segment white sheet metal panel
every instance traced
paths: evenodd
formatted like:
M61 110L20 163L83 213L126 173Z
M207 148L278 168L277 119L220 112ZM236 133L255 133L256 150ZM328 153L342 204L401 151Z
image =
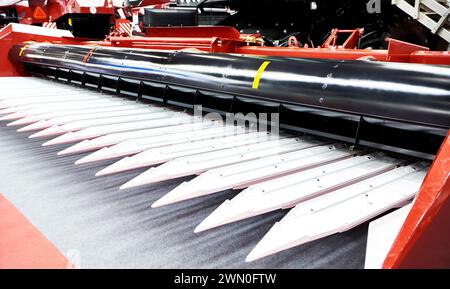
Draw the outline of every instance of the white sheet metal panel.
M72 97L62 98L50 101L46 100L37 101L29 103L16 104L12 106L8 106L7 108L0 109L0 115L10 114L15 112L19 112L22 109L37 107L55 107L59 106L60 107L67 106L68 103L75 102L81 103L91 101L99 101L104 102L109 99L104 99L87 96L80 96L82 97L70 98Z
M58 155L62 155L79 153L91 151L114 145L127 140L131 140L145 137L165 135L183 133L181 132L193 131L221 126L214 121L202 121L204 122L199 122L183 124L167 127L140 130L118 133L113 133L89 140L85 140L70 147L58 153Z
M0 89L18 90L16 91L27 89L31 89L40 87L44 87L50 89L60 87L78 89L82 89L79 87L73 86L66 83L62 83L54 81L47 79L38 78L34 77L2 77L0 80Z
M358 156L313 169L297 173L251 186L247 189L243 191L231 200L227 200L220 206L195 229L195 232L199 232L226 224L249 218L276 210L293 207L299 203L326 193L331 190L340 186L346 186L363 178L371 176L371 174L392 168L397 162L393 159L385 157L379 154L371 154L373 155Z
M44 105L40 104L35 104L19 106L11 107L7 109L0 110L0 120L17 120L29 116L36 114L63 111L69 111L73 109L79 109L96 107L97 108L112 106L117 105L121 105L127 101L113 98L108 99L88 100L83 101L83 100L65 102L48 104Z
M327 194L323 196L302 203L296 206L297 214L300 215L302 211L306 216L312 212L316 212L338 204L343 201L350 199L363 193L368 192L386 185L390 182L395 181L419 171L427 168L428 164L427 162L420 162L413 164L399 167L379 175L335 191L331 194Z
M2 77L0 81L0 88L6 88L19 90L36 86L44 86L48 88L54 87L63 86L67 88L71 87L65 83L61 83L49 80L50 79L45 79L33 77Z
M62 37L73 38L73 34L71 32L67 30L57 29L49 29L44 27L31 25L26 25L15 23L10 23L12 31L19 33L24 33L34 35L40 35L48 37L54 37L58 38ZM21 78L23 77L19 77L17 78Z
M221 143L194 143L187 145L175 145L167 147L163 149L154 149L145 151L132 157L125 158L116 163L116 170L119 166L121 171L135 168L155 165L164 163L179 157L195 155L202 153L217 151L230 148L238 147L250 144L263 143L279 139L279 136L263 133L252 133L224 139ZM140 186L140 179L135 178L120 187L120 189L125 189Z
M47 87L40 88L35 88L16 90L15 89L6 91L5 93L0 96L0 106L11 103L13 104L17 102L21 103L25 100L39 100L57 98L63 95L87 95L92 96L96 95L97 97L100 96L88 91L83 91L79 89L71 89L66 87L64 88L59 88L51 89Z
M21 87L27 84L40 85L44 85L48 87L53 84L53 83L46 79L42 79L34 77L1 77L0 80L0 88L13 88L18 89L16 88Z
M8 89L8 91L12 91L19 92L25 90L31 90L35 88L46 88L49 90L61 88L67 89L78 90L86 90L78 86L70 85L70 84L53 81L46 79L40 79L29 77L27 77L31 79L26 81L26 78L17 77L13 77L8 80L8 78L3 77L1 78L0 87L2 89Z
M203 120L199 117L194 117L187 115L182 115L180 116L163 119L148 120L144 121L133 122L118 124L113 124L100 126L96 126L74 132L70 132L60 136L47 142L42 145L44 146L69 143L98 137L112 133L116 133L123 132L139 130L157 128L166 127L197 122L201 122Z
M181 143L176 143L170 144L170 141L163 146L159 145L154 147L149 147L149 146L140 153L132 157L125 158L97 173L96 175L99 176L113 170L117 172L138 168L143 163L150 165L159 164L173 158L172 155L179 155L194 154L199 151L202 152L211 148L219 149L225 147L227 148L233 146L235 142L246 141L254 139L255 143L260 137L266 137L265 133L252 132L246 133L243 132L236 134L232 131L225 136L214 139L206 139ZM90 162L100 160L104 155L99 152L94 156L88 156L80 160L79 163ZM155 159L155 149L161 147L161 149L157 149L158 154ZM164 150L164 153L160 154L160 150ZM119 165L123 170L118 170ZM155 164L155 160L159 161ZM161 161L162 157L164 161Z
M110 124L110 125L119 124L124 124L142 121L148 121L152 120L165 119L175 117L183 115L186 116L184 113L165 111L161 109L156 109L145 114L114 117L86 120L77 121L61 125L55 125L41 131L35 133L29 136L29 138L46 137L64 134L70 132L81 130L86 128Z
M0 96L0 100L19 98L26 96L34 96L51 95L55 95L59 92L64 92L68 94L78 93L91 94L102 95L99 93L78 87L70 86L64 84L46 81L43 81L29 81L31 82L24 81L20 83L0 83L0 88L4 93Z
M189 175L193 175L202 173L208 170L228 165L261 158L273 155L281 154L302 149L324 144L324 142L319 141L306 137L301 138L282 138L272 141L263 143L251 144L233 148L198 154L193 156L181 157L168 162L160 166L152 168L136 177L135 184L143 185ZM113 164L98 175L103 175L122 171L120 166Z
M27 97L0 101L0 109L6 109L12 107L23 105L32 104L40 104L44 105L48 103L57 103L78 100L101 99L99 95L81 93L75 94L63 94L62 96L60 91L54 96L49 95L45 95L42 97Z
M373 221L369 224L365 260L365 269L382 269L383 263L400 230L412 207L413 203L412 203L404 207Z
M28 113L30 114L7 124L7 126L17 126L28 125L36 123L40 121L47 121L54 118L64 117L93 114L94 113L98 113L98 114L110 112L119 112L123 110L127 110L135 108L145 108L145 105L133 102L119 102L108 104L105 106L86 106L81 109L75 107L71 107L65 110L54 111L50 112L36 113Z
M117 144L110 147L106 147L91 154L76 162L80 164L84 163L110 159L136 154L149 149L168 146L178 144L186 144L199 142L200 143L215 142L219 143L227 137L236 135L245 134L245 128L229 126L223 127L214 127L201 130L191 131L175 134L170 134L159 136L153 136L131 140L128 140Z
M0 89L3 91L7 91L12 93L10 94L3 94L0 99L8 99L12 98L21 93L28 93L29 91L38 90L45 90L49 91L55 89L68 89L72 88L66 85L62 86L63 85L50 86L43 83L35 82L27 82L29 83L24 82L20 84L12 84L0 83ZM78 91L79 89L77 88L73 88L73 90ZM18 86L20 86L20 89L18 89Z
M19 132L24 132L40 130L46 129L53 126L58 125L65 125L74 122L81 121L107 119L115 119L118 117L122 116L139 115L165 111L161 108L154 108L142 106L125 106L120 109L115 110L111 111L101 112L98 111L93 113L82 113L74 115L68 115L47 119L41 120L35 123L28 125L17 130ZM81 127L85 129L85 126Z
M26 95L35 92L42 93L54 91L62 91L60 90L76 92L80 91L80 89L76 88L71 89L70 87L66 86L62 86L50 87L45 85L39 84L31 84L23 83L18 91L17 87L13 87L4 85L0 85L0 89L6 92L0 96L0 100L4 100L8 99L19 98L23 95Z
M247 187L253 184L284 175L309 168L314 166L350 157L355 153L351 151L343 145L335 144L337 145L322 146L310 148L284 154L241 163L207 171L189 182L183 183L154 203L151 207L157 207L174 203L189 199L206 195L233 188L238 189Z
M131 158L126 158L115 163L98 172L96 175L101 176L107 175L148 166L156 164L154 162L150 162L144 161L141 155L137 155L135 159ZM199 147L203 148L206 146L211 148L214 150L207 150L207 152L195 153L192 157L190 153L188 157L199 160L206 155L212 154L213 155L220 155L225 152L231 147L232 150L241 150L241 157L245 157L243 155L246 149L247 143L241 147L227 145L226 149L220 146L220 148L214 146L219 145L225 142L226 144L228 141L228 139L223 140L218 138L216 141L205 143L201 143L195 144L194 149ZM139 186L150 183L153 181L147 182L146 180L147 176L145 173L135 178L139 179ZM187 170L196 169L190 164L182 164L182 166L176 169ZM277 140L271 142L273 147L275 143L283 145L284 141L280 143L281 138L277 138ZM290 151L294 150L293 148L289 149L285 147L280 147L279 150ZM254 137L258 138L262 136L265 137L265 133L262 133ZM266 142L257 145L263 145L267 146ZM134 183L134 186L138 186L138 183ZM232 159L228 158L226 159L229 161Z
M305 214L302 205L291 210L280 222L276 223L261 241L257 245L248 256L246 261L250 262L269 255L330 235L346 231L375 217L391 209L404 205L413 198L419 189L426 174L427 169L421 169L368 191L364 191L353 197L319 210Z

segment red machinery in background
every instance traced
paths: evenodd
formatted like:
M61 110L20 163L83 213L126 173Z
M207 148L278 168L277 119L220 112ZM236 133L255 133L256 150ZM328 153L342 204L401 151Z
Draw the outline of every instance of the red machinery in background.
M46 22L54 22L66 14L99 14L114 15L114 8L113 1L109 0L93 1L61 0L50 0L46 1L42 0L32 0L28 1L10 1L4 4L10 4L7 6L2 6L7 8L16 9L19 23L26 24L40 24Z
M0 25L10 22L15 22L32 25L40 25L51 28L57 28L69 30L79 37L98 38L102 38L109 33L109 28L115 14L115 7L111 0L89 1L65 0L50 0L46 1L40 0L32 0L28 1L14 1L10 3L17 2L12 6L4 6L0 8L4 12L4 16Z
M75 35L79 37L101 39L110 33L110 28L117 18L120 20L121 16L116 14L116 11L123 8L131 11L133 5L125 1L99 0L31 0L27 1L10 1L0 2L0 12L4 12L3 17L0 17L0 26L12 22L17 22L22 24L39 25L50 28L57 28L69 30ZM147 1L139 1L134 5L145 6L152 5L156 7L169 2L168 0L151 0Z
M356 44L363 33L362 29L348 30L341 30L335 29L321 46L316 48L302 47L295 45L295 36L290 47L280 47L266 46L260 34L241 34L235 28L218 26L210 27L168 27L146 28L144 37L128 37L118 36L115 31L103 41L92 41L74 38L70 32L62 30L46 29L25 25L11 24L0 31L0 42L2 65L0 76L20 75L19 68L11 64L7 58L8 51L14 44L26 41L33 41L40 42L47 41L55 43L105 46L149 49L178 50L193 49L198 51L212 53L234 53L248 55L329 59L358 60L450 65L450 53L446 51L431 51L426 47L416 45L393 39L386 39L388 46L388 50L362 49L356 49ZM119 19L116 26L118 29L131 22L125 19Z
M47 1L37 0L28 1L28 5L16 5L20 23L27 24L34 24L46 22L55 22L60 18L67 14L90 14L94 15L99 14L110 15L114 15L114 7L111 0L91 1L93 3L87 3L86 1L68 0L51 0Z
M235 53L247 55L312 58L317 58L351 60L361 59L394 62L450 65L450 52L430 51L429 48L393 39L387 38L388 50L362 49L357 49L357 42L364 33L363 29L345 30L334 29L326 40L320 47L312 48L307 46L301 47L293 44L289 47L280 47L266 46L260 34L241 34L232 27L185 27L173 28L169 27L149 28L145 30L145 37L128 38L120 37L111 37L105 42L97 43L101 45L119 47L131 47L136 48L173 50L188 49L196 49L204 52L217 53ZM291 43L296 43L294 36ZM335 43L344 43L340 45Z

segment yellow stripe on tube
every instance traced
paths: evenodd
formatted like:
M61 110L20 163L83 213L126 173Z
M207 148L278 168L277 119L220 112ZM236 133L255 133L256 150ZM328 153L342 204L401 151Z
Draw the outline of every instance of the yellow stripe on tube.
M22 47L19 52L19 56L22 56L24 52L28 47L28 45L26 45Z
M262 63L262 64L259 68L256 74L254 79L252 88L256 90L259 88L260 78L261 80L262 75L267 67L270 63L270 61L266 61Z

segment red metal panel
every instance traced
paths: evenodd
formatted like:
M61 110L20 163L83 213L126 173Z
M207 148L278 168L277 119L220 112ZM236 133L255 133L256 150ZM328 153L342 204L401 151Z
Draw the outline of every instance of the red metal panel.
M169 3L171 1L169 0L144 0L138 5L143 6L145 6L161 4Z
M368 59L380 61L413 63L430 64L450 65L450 52L422 51L413 50L412 52L408 52L401 50L378 50L346 49L316 48L278 47L249 46L237 47L236 53L266 56L292 57L307 58L334 59L349 60Z
M418 51L422 51L424 52L429 51L429 48L409 43L401 41L395 39L387 38L386 40L388 43L388 61L397 62L411 62L411 54Z
M13 41L12 26L13 25L9 25L0 30L0 77L11 76L19 76L24 74L18 69L21 68L15 66L9 61L8 57L9 49L16 43Z
M353 60L368 57L372 57L376 60L382 61L386 61L387 57L387 50L367 50L345 49L314 48L278 47L249 46L248 46L239 47L236 52L242 54L246 54L270 56L288 57L311 58L339 59L346 60Z
M450 173L450 131L435 159L415 201L414 205L384 262L383 268L450 268L450 185L449 177Z
M225 39L214 37L190 37L186 38L180 37L137 37L133 38L127 37L110 37L109 39L111 46L122 47L142 48L149 49L175 50L192 49L196 49L207 52L216 53L235 53L238 46L246 45L245 41L238 39ZM101 45L108 45L108 43L104 43Z
M358 42L360 38L364 32L364 29L346 30L333 29L330 35L321 47L324 48L332 48L330 47L338 48L353 49L357 48ZM340 34L350 34L346 40L342 45L336 45L338 38Z
M431 64L442 65L450 65L450 51L439 52L437 51L417 51L410 54L410 61L413 63Z
M49 240L30 223L13 205L0 194L0 269L30 269L47 268L64 269L71 266L68 261Z
M220 26L206 26L204 27L179 27L175 28L171 27L166 27L148 28L145 30L146 34L146 37L175 37L187 39L194 37L199 38L210 38L215 37L222 38L239 40L241 35L237 30L232 27Z
M29 9L31 8L24 6L18 5L16 6L17 14L20 15L19 20L20 23L25 24L30 24L34 23L34 21L32 15L32 9Z
M84 42L70 38L49 36L47 35L40 35L22 32L15 32L13 27L20 24L9 24L9 25L0 30L0 77L11 76L21 76L25 75L23 71L21 66L14 64L9 61L8 54L11 47L15 44L24 42L28 41L45 42L61 43L70 44L82 44ZM49 29L49 34L55 29Z

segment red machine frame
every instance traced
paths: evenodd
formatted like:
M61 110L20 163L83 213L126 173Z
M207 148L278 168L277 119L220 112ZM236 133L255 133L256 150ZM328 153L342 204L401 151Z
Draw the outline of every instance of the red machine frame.
M15 8L19 17L19 23L26 24L41 24L47 22L53 22L62 16L69 14L105 14L113 16L115 15L115 11L117 7L115 7L112 0L103 0L102 5L91 6L93 5L86 6L80 5L77 0L28 0L27 6L23 3L18 3L11 6ZM132 10L147 6L163 7L171 0L145 0L140 3L140 7L134 8Z
M97 43L105 46L171 50L194 49L211 53L233 53L251 55L329 59L352 60L364 59L380 61L431 64L450 65L450 53L441 51L430 51L429 48L389 38L387 39L388 45L388 50L356 49L358 41L362 34L363 29L347 30L334 29L321 47L314 48L293 46L289 47L270 47L263 44L259 34L241 34L232 27L211 27L151 28L146 30L145 37L111 37L105 42ZM350 35L342 41L343 45L337 45L337 39L346 34Z
M55 21L62 16L66 14L72 14L76 13L85 14L105 14L114 15L115 11L115 7L113 5L111 0L104 0L103 6L82 6L78 4L78 1L74 0L48 0L47 3L43 0L30 0L28 6L24 6L19 4L15 5L18 15L22 15L19 18L19 22L23 24L35 24Z

